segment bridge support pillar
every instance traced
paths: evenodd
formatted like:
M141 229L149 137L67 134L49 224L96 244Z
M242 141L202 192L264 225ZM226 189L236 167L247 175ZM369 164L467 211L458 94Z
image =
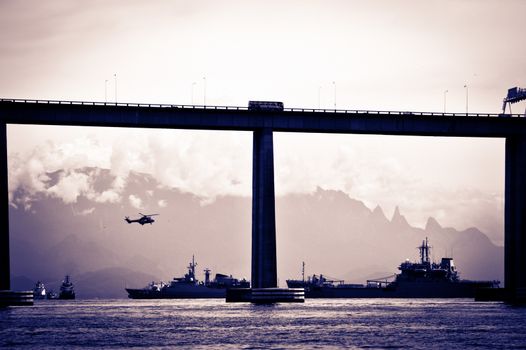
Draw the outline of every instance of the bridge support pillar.
M251 280L252 288L272 288L277 287L276 231L275 224L275 204L274 181L273 152L273 135L271 129L264 128L254 131L253 136L253 187L252 191L253 195L252 204L252 261Z
M511 301L518 301L522 302L526 301L526 137L506 137L505 175L505 283L507 298Z
M1 201L0 209L4 214L4 219L0 220L0 290L10 290L10 256L9 233L9 220L8 177L7 144L6 123L2 122L0 124L0 198L4 198Z

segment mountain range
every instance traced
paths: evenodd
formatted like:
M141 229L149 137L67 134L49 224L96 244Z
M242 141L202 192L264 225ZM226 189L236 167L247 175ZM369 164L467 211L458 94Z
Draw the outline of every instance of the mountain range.
M31 205L10 205L10 232L12 285L14 289L31 289L39 279L49 288L57 290L64 275L70 274L80 298L113 298L126 297L124 286L141 287L153 280L169 280L186 272L186 268L193 255L198 263L198 278L203 279L202 269L209 268L215 273L231 274L237 277L250 279L251 243L251 198L227 196L210 201L179 190L162 187L149 175L131 172L120 192L120 200L112 202L98 202L83 195L69 203L45 193L28 194L20 190L13 193L13 203L22 198ZM454 258L462 279L496 279L503 281L503 248L492 243L487 236L475 227L460 231L442 226L433 218L429 218L424 228L413 227L405 218L398 207L388 219L380 206L372 209L342 192L318 188L314 193L292 194L276 198L276 219L279 284L284 287L286 279L301 277L302 262L306 262L305 275L318 274L361 284L367 279L393 275L403 260L419 260L417 247L427 237L432 247L431 256L435 261L446 255ZM115 179L108 170L86 168L75 171L91 176L99 189L109 188ZM160 214L153 225L126 224L124 216L138 217L138 212ZM59 181L64 171L49 173L49 181Z

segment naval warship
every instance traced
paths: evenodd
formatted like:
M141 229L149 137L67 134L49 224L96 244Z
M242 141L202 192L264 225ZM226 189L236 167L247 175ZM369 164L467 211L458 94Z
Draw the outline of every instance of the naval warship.
M482 288L499 288L500 281L481 281L463 280L459 278L459 274L452 258L443 257L439 263L430 262L430 248L427 237L418 248L420 252L420 262L412 262L408 260L401 263L399 267L400 273L380 279L368 280L366 284L347 284L343 281L331 280L321 275L314 275L306 280L287 280L288 288L305 288L305 298L312 298L474 298L476 291Z
M182 277L175 277L170 283L156 282L149 283L148 286L139 289L125 288L128 293L128 297L134 299L193 299L216 298L226 298L226 289L233 288L250 288L250 283L244 279L240 280L228 275L217 273L214 279L210 280L210 270L205 268L205 281L200 281L196 278L195 271L197 264L192 256L192 260L189 264L187 273Z
M66 275L60 287L60 291L58 297L58 299L75 299L75 292L73 283L72 283L69 275Z

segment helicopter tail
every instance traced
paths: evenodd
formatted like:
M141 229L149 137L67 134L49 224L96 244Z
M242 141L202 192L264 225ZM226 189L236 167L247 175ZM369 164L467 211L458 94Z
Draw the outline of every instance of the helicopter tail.
M128 219L130 218L127 216L126 215L125 220L126 222L130 224L132 221Z

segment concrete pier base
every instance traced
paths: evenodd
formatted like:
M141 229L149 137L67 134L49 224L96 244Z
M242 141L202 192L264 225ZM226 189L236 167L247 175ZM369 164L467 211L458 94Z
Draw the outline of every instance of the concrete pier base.
M34 296L33 295L33 291L18 291L4 290L0 290L0 307L15 306L29 306L33 305Z
M284 303L282 302L291 303L303 303L305 300L305 294L303 288L256 288L252 289L251 302L260 304L267 303L278 303L276 302Z
M257 304L288 303L303 303L305 300L305 293L303 288L255 288L253 289L246 288L242 289L231 289L227 290L226 299L227 302L249 302Z

